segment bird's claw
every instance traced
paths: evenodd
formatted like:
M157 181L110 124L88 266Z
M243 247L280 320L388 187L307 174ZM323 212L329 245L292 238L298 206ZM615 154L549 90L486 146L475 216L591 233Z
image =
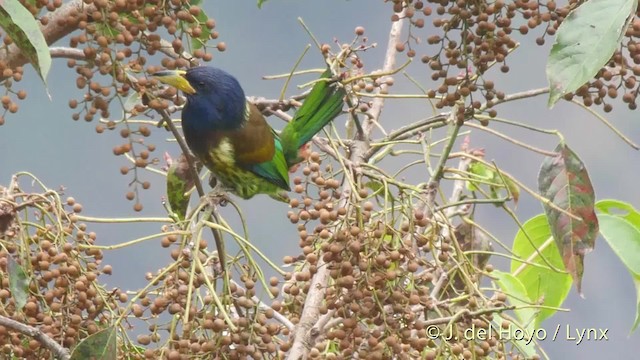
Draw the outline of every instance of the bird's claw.
M218 180L215 175L211 174L209 178L209 184L213 190L203 197L203 201L205 201L211 206L219 206L223 207L227 205L230 201L230 199L226 193L224 187Z
M209 184L212 189L215 189L218 185L218 180L215 175L211 174L210 175L209 180Z
M213 207L218 206L225 207L231 200L227 194L225 193L213 191L203 196L202 201L207 203L208 205Z

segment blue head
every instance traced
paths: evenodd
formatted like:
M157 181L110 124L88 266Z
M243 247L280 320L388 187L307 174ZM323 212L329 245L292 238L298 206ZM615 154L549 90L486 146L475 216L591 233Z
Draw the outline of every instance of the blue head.
M216 68L203 66L187 70L183 76L189 83L194 91L185 93L187 97L187 103L182 111L183 126L199 132L210 130L232 130L241 127L245 120L246 99L242 88L236 78L224 71Z

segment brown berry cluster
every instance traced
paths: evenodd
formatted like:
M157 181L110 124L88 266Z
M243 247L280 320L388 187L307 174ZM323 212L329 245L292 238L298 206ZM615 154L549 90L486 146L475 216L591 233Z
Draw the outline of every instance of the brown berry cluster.
M67 19L59 19L60 25L80 29L81 33L70 38L70 47L82 49L84 61L69 60L68 65L75 68L78 74L77 83L79 89L86 89L85 97L80 102L85 104L82 110L85 120L91 121L99 111L102 118L109 118L108 107L114 97L126 98L132 90L139 93L143 93L156 86L156 81L144 79L136 80L131 74L143 72L155 72L158 68L147 63L155 54L160 54L160 63L167 68L187 67L199 60L208 61L212 60L212 53L207 51L206 40L219 37L215 29L215 20L207 17L199 6L180 0L164 1L86 0L87 11L71 11ZM157 101L143 104L150 108L167 108ZM224 43L219 43L217 48L220 52L225 49ZM168 39L163 38L159 33L168 32ZM79 118L80 113L76 113L73 118ZM137 113L144 109L138 106ZM192 51L189 55L185 50Z
M442 235L445 224L433 222L405 188L389 188L387 196L392 197L394 206L389 208L382 207L385 192L382 186L364 186L347 201L341 200L343 183L329 162L316 153L312 153L307 164L302 170L303 177L296 177L294 191L301 196L290 199L289 220L298 226L301 255L285 256L284 263L296 267L292 274L287 274L282 291L284 299L276 301L279 312L289 316L299 314L311 289L311 280L321 267L328 269L329 281L320 310L321 317L329 317L327 328L321 328L309 354L312 359L348 359L352 358L383 359L405 356L409 358L493 358L509 354L511 346L506 340L494 337L480 341L464 336L463 331L469 327L488 328L492 314L462 316L448 326L448 320L439 325L443 334L449 329L460 335L448 338L429 339L428 322L441 317L453 316L463 309L475 310L505 307L506 297L502 294L489 297L478 295L473 287L479 280L478 269L474 270L458 241ZM360 183L379 183L378 179L364 177ZM489 272L492 266L487 263L482 269ZM273 278L272 287L278 282ZM446 271L451 280L443 275Z
M155 359L163 356L169 359L226 357L233 358L272 358L277 355L281 341L278 336L287 336L290 331L274 320L275 311L280 310L275 302L272 308L258 305L256 294L258 286L255 275L245 270L239 282L232 282L227 291L221 293L213 284L222 280L200 265L210 266L206 260L218 256L210 254L207 250L207 241L201 240L192 248L185 239L173 234L169 227L164 227L167 235L162 238L161 246L170 248L171 264L156 274L147 274L146 279L153 285L138 295L129 312L131 321L140 321L146 323L148 331L144 331L137 336L136 342L146 348L140 358ZM222 294L222 309L217 305L215 293ZM272 285L277 285L278 279L272 279Z
M133 174L133 179L129 185L133 185L133 189L127 192L125 196L127 200L135 202L133 207L134 211L142 211L143 207L139 200L139 189L146 190L151 187L151 182L141 179L141 175L137 170L146 168L149 165L158 165L160 161L157 157L153 157L152 154L156 149L156 145L146 140L152 135L151 128L154 126L152 121L142 121L142 125L135 125L129 122L121 122L119 134L125 141L121 144L113 147L113 154L117 156L127 156L131 165L123 165L120 169L120 173L123 175ZM101 134L108 130L116 130L119 124L111 120L105 120L96 126L96 132Z
M144 142L151 135L152 123L136 126L126 120L133 116L144 114L152 118L158 118L154 110L167 110L169 106L167 99L172 99L178 105L182 99L175 97L176 89L168 89L162 94L156 94L157 80L135 75L142 72L149 74L161 70L160 66L148 64L155 55L154 63L160 62L166 68L188 67L200 61L211 61L212 54L206 44L207 40L217 38L219 34L215 30L215 20L207 17L199 6L190 1L128 1L86 0L84 11L72 10L66 19L59 19L60 25L80 29L80 33L70 38L70 47L82 49L82 60L69 59L67 65L77 72L76 84L79 89L85 91L83 98L70 100L69 107L78 111L72 115L74 120L82 118L86 121L92 121L98 114L102 121L96 127L96 133L119 129L121 137L127 141L113 148L114 155L125 155L131 159L131 165L121 167L120 171L124 176L133 171L133 188L125 195L127 199L135 202L133 207L135 211L141 211L143 207L139 199L139 189L149 189L150 183L141 179L137 170L159 162L158 158L151 157L156 145ZM124 109L125 117L120 121L109 120L110 111L115 104L119 113ZM223 42L217 44L217 51L224 51L226 46ZM163 38L160 34L166 32L169 37Z
M463 121L480 109L493 117L497 115L493 105L504 97L503 93L496 90L492 81L488 80L486 75L489 70L497 67L503 73L509 72L508 55L518 47L516 36L532 36L535 29L542 28L542 33L534 39L537 45L544 45L546 36L554 36L559 26L572 9L579 5L579 1L571 0L561 5L552 0L539 1L529 0L506 1L502 0L488 1L392 0L393 10L392 21L397 21L402 17L410 20L411 31L406 41L395 46L397 51L406 52L409 57L416 56L417 46L427 18L432 18L431 22L436 31L431 26L425 36L429 50L422 57L423 63L427 64L432 72L431 79L437 83L427 94L434 99L436 108L452 107L462 101L467 109L458 108L458 119ZM598 73L593 80L574 93L588 106L594 104L602 106L605 113L612 110L610 99L620 96L630 109L636 109L637 79L640 69L635 69L640 62L640 47L635 39L640 33L640 20L635 20L627 32L620 51L613 56L609 64ZM572 99L574 94L569 94L564 98ZM481 103L486 100L486 107Z
M428 96L439 99L435 104L437 108L451 107L461 100L465 101L466 106L476 109L481 108L480 97L490 100L497 95L493 86L486 86L482 76L491 68L498 65L503 73L510 71L505 58L516 48L517 43L512 37L512 20L518 13L518 8L515 3L507 4L500 0L490 3L483 1L440 1L436 2L408 1L394 1L394 13L392 20L397 21L401 15L409 19L414 28L423 29L426 18L433 17L432 23L438 33L427 36L427 43L431 49L435 49L435 53L431 52L422 56L422 60L433 72L430 79L441 84L430 91ZM460 111L460 116L464 118L465 111ZM406 54L409 56L415 56L415 52ZM396 47L400 51L405 49Z
M6 115L9 113L14 114L19 110L19 106L16 100L24 100L27 96L27 91L22 89L17 91L13 90L13 83L21 80L23 76L23 67L19 66L14 69L10 68L6 62L0 59L0 72L1 74L0 79L2 84L6 89L5 95L0 98L0 102L2 103L3 110L0 116L0 126L4 124ZM2 38L6 46L12 43L11 38L7 35L1 37Z
M39 19L43 27L55 27L55 33L69 34L69 49L62 49L62 56L68 58L67 65L76 71L76 87L84 93L80 99L70 99L68 106L75 111L71 116L75 120L93 121L97 116L101 121L96 127L97 133L118 129L126 142L113 148L114 155L125 155L131 158L132 166L123 166L120 173L127 174L133 169L133 189L126 194L126 199L135 200L134 211L142 210L138 195L139 188L148 189L151 183L140 179L136 170L159 161L150 155L155 149L155 145L145 143L143 139L149 137L154 126L129 124L128 119L134 116L143 114L153 118L158 118L154 110L168 110L170 98L177 105L183 104L183 99L176 97L175 89L168 89L157 95L157 81L145 76L161 69L156 63L170 69L193 66L199 62L212 60L213 50L225 52L226 44L222 41L213 46L208 45L208 41L219 37L214 19L208 17L196 2L187 0L160 1L114 0L84 0L82 5L64 4L65 8L57 11L64 3L59 0L43 0L31 1L21 0L27 9ZM16 101L25 99L27 94L25 90L14 91L11 87L13 82L20 81L23 75L23 66L13 66L0 58L0 80L7 90L1 101L4 111L0 116L0 126L4 123L6 114L18 112L19 107ZM4 46L14 45L9 35L0 33ZM122 120L111 120L114 109L118 117L124 113Z
M25 90L21 90L17 92L11 90L13 83L21 81L23 74L23 67L9 64L4 58L0 60L0 82L7 90L7 95L13 94L19 100L24 100L27 94ZM20 3L35 16L42 10L45 9L50 12L55 10L62 6L62 0L55 0L51 1L45 0L38 0L34 1L20 0ZM4 117L7 111L11 113L16 113L19 108L17 103L5 96L2 100L3 107L5 111L0 118L0 125L4 124ZM11 45L15 45L11 36L0 31L0 38L2 38L2 44L5 48ZM48 18L43 16L39 18L43 25L47 23Z
M161 54L160 62L168 68L185 67L198 60L209 61L213 57L205 45L206 40L218 37L213 19L209 19L197 5L192 5L187 1L153 1L145 2L120 0L112 1L86 1L86 11L71 11L68 18L59 20L61 26L79 28L83 32L70 38L70 47L82 49L83 61L69 59L68 66L75 69L78 75L76 82L78 88L87 91L81 100L70 100L69 107L80 110L72 115L77 121L82 115L85 121L92 121L98 113L103 120L95 129L100 134L106 129L112 130L121 125L120 134L127 142L114 148L114 155L131 155L134 167L122 167L121 173L126 174L132 169L143 168L158 159L150 159L150 154L156 147L152 144L144 144L143 137L148 137L152 127L144 125L135 129L125 121L116 122L108 120L111 106L115 103L129 116L146 113L153 117L151 110L167 109L168 103L152 94L158 83L152 79L133 77L135 73L143 72L152 73L159 70L159 66L147 65L147 60L156 54ZM138 185L126 195L127 199L137 201L133 208L139 212L143 207L137 200ZM136 171L134 182L146 190L150 183L138 179ZM171 41L161 38L157 31L168 32ZM189 41L189 46L183 47L182 41ZM193 54L187 55L184 50L193 50ZM224 50L224 44L220 43L217 48Z
M635 110L637 107L637 98L640 87L640 44L637 39L640 38L640 19L634 19L631 25L627 30L620 49L614 53L608 64L597 73L593 80L582 86L574 93L565 95L565 99L569 100L577 98L587 106L597 105L602 107L605 112L611 112L613 108L612 100L620 97L630 110Z
M47 336L67 348L72 348L85 338L108 326L119 303L127 301L126 294L118 290L111 292L105 290L98 280L103 274L111 274L111 266L102 264L103 252L94 246L97 234L88 230L87 225L78 221L76 214L82 211L82 205L69 196L64 204L59 201L60 197L51 191L43 193L28 193L17 190L11 194L0 187L0 203L4 205L0 212L12 215L0 223L0 241L2 248L0 252L0 315L39 329ZM29 338L8 327L0 326L0 352L3 358L53 358L51 352L35 339ZM28 284L25 288L10 286L10 278L18 276L18 271L24 271ZM20 309L17 300L20 294L26 295L26 303ZM5 206L13 206L12 211Z

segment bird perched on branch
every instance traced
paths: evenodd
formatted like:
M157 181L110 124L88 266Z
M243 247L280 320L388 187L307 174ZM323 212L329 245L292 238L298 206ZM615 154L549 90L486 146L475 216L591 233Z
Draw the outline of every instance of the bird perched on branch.
M293 118L279 134L272 129L256 106L246 100L244 92L236 78L224 71L216 68L203 66L185 70L166 70L153 74L158 80L174 87L185 93L187 101L182 111L182 127L187 144L196 157L211 171L227 190L245 199L249 199L257 194L266 194L278 200L286 201L286 191L290 191L289 178L289 168L303 160L298 152L317 132L342 112L345 92L342 86L330 82L331 72L327 70L323 75L324 80L317 82Z

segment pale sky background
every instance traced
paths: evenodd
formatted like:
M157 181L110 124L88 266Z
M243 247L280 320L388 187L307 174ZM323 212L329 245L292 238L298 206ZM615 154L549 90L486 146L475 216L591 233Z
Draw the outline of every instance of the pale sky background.
M39 80L30 69L16 88L28 90L28 99L24 101L18 114L8 116L5 126L0 127L0 184L7 185L13 172L31 171L53 189L61 185L84 206L83 214L92 216L119 217L135 215L125 195L130 177L120 175L118 170L126 160L112 155L112 147L122 141L117 132L95 134L95 123L73 122L67 101L81 96L74 83L75 72L67 68L64 60L55 60L48 81L53 100L49 101ZM253 0L208 0L203 7L216 21L221 40L226 42L228 51L215 54L212 64L237 76L247 95L277 98L283 82L260 80L263 75L287 72L310 40L296 20L301 16L321 42L331 42L334 37L345 43L352 40L355 26L364 26L370 42L380 46L365 53L365 63L369 72L381 66L390 23L391 5L375 0L269 0L260 11ZM543 324L550 335L559 323L563 328L608 328L609 341L586 341L579 345L563 336L558 340L541 342L551 359L579 359L625 358L640 351L640 335L629 333L635 314L635 291L630 275L603 240L598 238L594 252L587 256L583 289L586 299L581 299L573 289L564 305L572 312L557 314ZM560 102L553 110L546 109L546 96L499 107L500 116L547 128L555 128L562 131L568 143L586 164L599 199L612 198L625 200L640 208L637 186L639 154L623 143L609 130L586 112L577 107ZM284 255L298 253L296 231L286 217L288 207L261 195L249 201L238 201L249 222L251 240L278 263ZM155 271L170 261L169 250L162 248L159 239L118 251L106 252L105 262L114 265L114 275L106 279L108 287L135 288L145 284L144 273ZM538 47L532 35L526 39L515 37L522 44L514 56L509 57L510 73L506 75L494 71L487 77L495 79L497 87L508 93L547 86L544 67L549 45ZM471 136L472 145L486 148L488 159L494 160L507 171L516 175L529 186L535 188L542 157L517 148L499 139L474 131ZM387 101L381 121L388 128L429 116L431 107L422 100ZM157 224L130 226L109 226L90 224L90 229L97 232L99 244L115 244L159 231ZM507 216L489 207L478 209L479 220L509 245L517 229ZM147 173L142 176L153 184L151 190L143 192L144 216L165 216L160 200L164 193L164 178ZM636 142L640 142L640 128L635 115L619 102L615 102L616 109L609 116L613 123ZM557 139L492 124L497 129L551 151L556 146ZM407 71L426 86L431 86L430 72L418 59L428 49L422 45L416 47L419 56ZM516 212L522 221L542 212L542 206L524 193ZM174 156L179 153L176 143L163 143L166 134L156 130L157 157L167 150ZM390 92L418 92L401 75ZM320 67L321 63L319 54L312 49L301 67ZM231 209L222 209L233 227L241 229ZM428 175L414 170L407 176L416 176L416 182L426 181ZM430 34L426 27L415 34L425 40ZM507 262L492 261L498 269L508 270Z

